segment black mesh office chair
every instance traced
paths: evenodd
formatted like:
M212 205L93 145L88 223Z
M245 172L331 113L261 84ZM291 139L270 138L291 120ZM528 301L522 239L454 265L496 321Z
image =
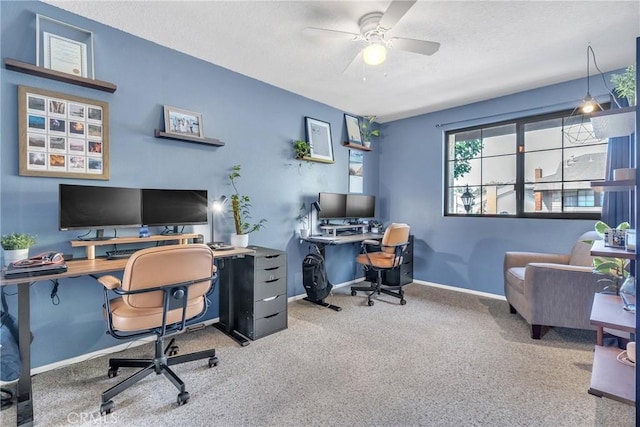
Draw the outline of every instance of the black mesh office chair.
M372 270L376 272L376 282L368 286L351 286L351 295L354 296L360 291L368 292L367 300L368 306L373 306L375 302L371 299L373 295L382 293L396 297L400 299L400 304L405 306L404 292L402 288L403 284L395 285L386 285L382 283L382 277L383 271L389 271L400 267L402 263L402 256L409 243L410 227L406 224L393 223L389 225L385 231L381 242L374 240L366 240L362 242L362 252L357 256L356 261L363 266L364 270Z
M155 354L152 359L110 359L108 377L116 377L120 367L144 368L102 393L101 414L109 414L115 407L112 398L152 373L165 375L179 391L177 398L178 406L185 403L190 399L184 383L168 366L208 358L208 367L217 366L218 362L214 349L183 355L174 355L177 351L173 338L164 351L164 337L183 330L189 321L197 320L206 312L208 305L207 295L212 290L216 269L213 263L213 253L208 246L200 244L155 247L135 252L127 262L122 281L113 276L104 276L97 279L104 287L105 303L104 312L111 335L120 339L156 335ZM109 300L109 290L117 293L120 297Z

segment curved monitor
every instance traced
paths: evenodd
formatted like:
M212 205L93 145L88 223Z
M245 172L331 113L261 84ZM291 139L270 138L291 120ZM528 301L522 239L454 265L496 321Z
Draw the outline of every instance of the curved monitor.
M142 224L141 205L141 190L134 188L108 187L59 184L59 230L82 229L98 229L98 235L100 239L102 228L138 227Z

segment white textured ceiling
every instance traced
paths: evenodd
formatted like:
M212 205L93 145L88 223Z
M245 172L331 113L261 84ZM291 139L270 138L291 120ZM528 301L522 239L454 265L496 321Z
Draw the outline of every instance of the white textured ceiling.
M381 122L417 115L586 76L587 48L590 42L602 72L622 68L635 62L635 38L640 36L640 1L418 1L388 34L396 36L441 42L441 49L431 57L390 49L386 62L379 66L355 66L343 71L363 46L360 41L311 39L302 34L305 27L319 27L357 33L360 16L373 11L384 12L391 1L125 1L45 0L50 4L245 75L356 115L377 115ZM591 74L596 73L591 62Z

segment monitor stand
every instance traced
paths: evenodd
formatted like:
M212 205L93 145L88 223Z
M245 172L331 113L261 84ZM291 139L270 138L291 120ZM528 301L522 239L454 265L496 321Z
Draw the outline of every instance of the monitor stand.
M181 234L179 231L179 226L175 225L176 226L166 226L164 231L162 233L163 235L172 234Z
M99 241L110 240L113 238L111 237L105 237L104 234L104 229L96 229L96 233L95 237L87 239L85 240L94 241Z

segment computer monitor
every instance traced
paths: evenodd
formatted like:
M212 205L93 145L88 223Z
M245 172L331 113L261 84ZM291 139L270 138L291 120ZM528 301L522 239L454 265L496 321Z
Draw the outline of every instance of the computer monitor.
M207 190L173 189L142 189L142 224L149 226L160 226L173 227L172 232L178 232L178 226L188 225L205 224L208 222L207 208L208 208L208 199Z
M375 218L375 196L358 194L347 194L346 199L346 217L349 218L359 219L366 218Z
M96 236L90 240L104 240L104 228L138 227L142 224L141 207L141 194L140 189L133 188L111 187L77 185L59 184L59 229L63 231L74 229L96 229Z
M346 218L346 194L320 192L318 198L318 202L321 209L318 213L318 219L342 219Z

